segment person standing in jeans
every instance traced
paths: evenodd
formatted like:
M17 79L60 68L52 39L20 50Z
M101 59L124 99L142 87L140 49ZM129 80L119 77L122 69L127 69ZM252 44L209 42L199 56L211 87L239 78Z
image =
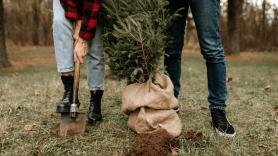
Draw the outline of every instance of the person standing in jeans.
M180 9L179 13L181 16L174 20L168 31L169 35L173 40L168 46L166 49L165 63L166 69L174 85L174 93L177 99L180 91L181 63L181 56L184 43L184 36L187 16L189 7L190 7L195 23L202 55L206 61L208 84L208 90L209 92L208 99L210 106L212 121L212 125L219 135L229 137L234 137L236 133L233 127L228 121L226 117L226 103L227 97L226 74L226 67L224 51L221 41L219 29L220 0L168 0L169 4L167 8L171 14L173 14Z
M55 53L58 72L61 73L61 77L64 87L64 94L61 101L58 103L56 111L58 113L66 113L70 112L70 106L73 101L74 66L76 59L83 63L83 57L88 54L88 84L91 95L88 119L89 123L95 124L98 122L102 121L101 108L101 100L103 95L104 85L104 68L103 57L102 32L102 24L99 15L101 5L100 0L53 0L53 10L54 14L53 21L53 33ZM80 105L79 101L77 105Z

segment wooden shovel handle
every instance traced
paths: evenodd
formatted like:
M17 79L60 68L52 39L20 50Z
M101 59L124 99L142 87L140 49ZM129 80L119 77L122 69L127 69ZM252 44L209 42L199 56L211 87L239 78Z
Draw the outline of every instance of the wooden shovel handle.
M77 104L77 99L79 87L80 73L80 63L78 59L77 59L75 63L75 67L74 78L74 83L73 90L74 88L73 93L73 103L76 104Z

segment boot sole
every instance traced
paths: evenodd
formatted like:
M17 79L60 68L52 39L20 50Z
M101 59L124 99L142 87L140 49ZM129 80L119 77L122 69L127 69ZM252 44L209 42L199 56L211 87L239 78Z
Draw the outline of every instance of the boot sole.
M93 120L95 121L88 119L88 124L92 126L94 126L98 125L103 122L103 119L97 120Z
M232 139L233 138L235 138L236 134L236 132L235 132L232 134L225 133L220 131L214 126L212 122L211 123L210 121L211 125L215 131L219 136Z
M216 128L214 128L217 134L222 137L229 138L234 138L236 136L236 132L232 134L230 134L224 133L220 131Z

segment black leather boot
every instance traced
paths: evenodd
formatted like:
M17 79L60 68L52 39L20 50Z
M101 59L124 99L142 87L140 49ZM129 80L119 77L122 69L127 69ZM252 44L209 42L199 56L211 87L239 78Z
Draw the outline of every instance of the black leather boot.
M73 89L74 77L72 76L61 76L61 79L63 83L64 87L64 94L62 99L57 106L56 112L59 113L69 113L70 111L70 107L73 101ZM78 101L77 104L80 105L79 101L77 100Z
M89 124L95 125L96 124L102 121L101 106L101 101L103 94L103 90L98 90L96 91L91 91L90 108L89 106L88 120Z

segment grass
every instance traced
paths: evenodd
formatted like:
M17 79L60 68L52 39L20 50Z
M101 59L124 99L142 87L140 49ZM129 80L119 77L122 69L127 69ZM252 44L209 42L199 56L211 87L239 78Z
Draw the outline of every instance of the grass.
M86 134L82 137L60 138L57 135L58 122L59 116L54 113L56 102L59 100L62 93L62 86L59 77L55 69L53 51L51 48L34 48L36 49L13 50L10 54L11 59L18 61L16 67L20 67L20 62L25 63L34 60L33 64L19 68L2 70L0 76L0 156L6 156L11 155L15 156L20 155L75 155L106 156L122 156L132 144L135 138L135 134L127 126L127 117L120 112L121 98L121 92L125 86L125 82L113 80L107 78L105 83L106 89L103 101L103 107L104 122L96 127L88 127ZM204 135L204 142L200 145L195 144L187 140L181 140L181 144L178 155L277 155L278 151L277 143L278 137L278 75L277 71L278 63L278 53L267 53L265 59L259 59L262 54L258 53L245 53L238 57L228 58L228 75L234 79L228 84L229 90L228 111L229 119L234 125L237 131L237 137L234 139L227 139L219 137L215 134L210 125L210 119L207 100L207 88L205 64L200 55L185 50L183 61L182 88L180 100L182 107L180 116L183 122L183 127L184 131L193 130L202 132ZM87 89L85 69L83 69L80 90L82 106L82 110L86 111L88 106L89 96ZM30 131L24 129L25 125L32 125L32 130ZM245 59L250 57L255 59ZM24 54L25 58L21 57ZM46 62L51 62L46 65Z

